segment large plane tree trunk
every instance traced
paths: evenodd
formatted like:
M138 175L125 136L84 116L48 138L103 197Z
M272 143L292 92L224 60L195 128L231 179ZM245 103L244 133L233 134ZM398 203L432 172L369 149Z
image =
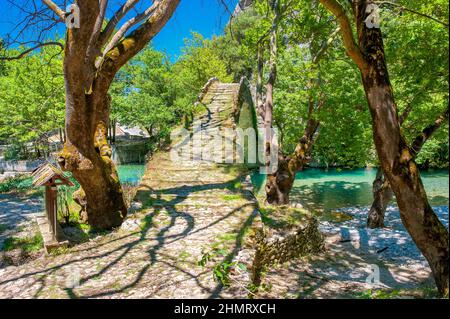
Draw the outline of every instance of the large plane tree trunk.
M82 218L95 228L108 229L121 225L127 212L121 185L111 157L111 148L107 140L107 128L109 123L110 101L108 90L118 70L145 47L167 22L179 4L179 0L160 0L148 5L147 9L120 25L119 23L138 1L128 1L117 10L113 18L105 22L105 16L107 12L108 0L85 0L77 3L80 19L79 27L67 29L64 58L64 71L66 94L66 141L58 160L63 169L71 172L81 187L74 195L74 199L83 206Z
M363 84L372 118L374 140L381 167L395 194L400 212L401 220L417 246L429 263L439 292L443 295L448 295L449 283L449 233L429 204L412 151L401 132L397 110L386 63L381 30L376 27L369 27L365 22L371 12L366 12L369 2L365 0L350 0L355 18L358 40L354 39L350 21L343 7L335 0L319 0L327 9L334 14L342 29L343 42L347 53L357 65L360 70Z
M380 168L377 173L376 178L373 183L373 188L374 200L368 215L367 226L370 228L380 228L384 227L384 220L387 207L394 197L394 194L388 180L384 176L382 169ZM417 156L425 143L443 123L447 122L449 115L449 109L448 108L436 119L434 123L428 126L416 137L412 143L411 152L414 158ZM405 117L403 115L400 121L402 123Z
M72 173L76 180L80 183L81 189L75 193L75 200L83 207L82 220L96 228L107 229L120 226L127 213L127 208L125 203L121 186L116 169L111 159L112 151L107 139L107 127L109 112L109 98L106 94L98 99L98 105L88 98L86 102L87 108L96 110L95 114L88 113L83 115L78 112L77 116L71 115L66 120L67 140L62 151L59 156L59 163L62 168ZM84 117L86 125L80 128L80 117Z
M381 31L379 28L368 28L364 22L368 15L366 11L367 1L355 1L354 8L356 16L359 44L360 48L365 60L365 66L362 70L362 80L373 121L373 134L376 147L383 171L396 196L402 221L410 235L429 263L439 290L441 294L448 294L449 278L449 239L448 232L430 206L414 157L406 141L401 133L396 106L386 64Z

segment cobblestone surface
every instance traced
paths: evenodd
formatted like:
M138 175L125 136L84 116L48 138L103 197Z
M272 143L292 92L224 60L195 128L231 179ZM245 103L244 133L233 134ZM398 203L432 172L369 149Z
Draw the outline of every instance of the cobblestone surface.
M137 191L130 215L121 228L71 248L63 254L55 256L44 256L20 266L10 266L0 270L0 298L245 298L248 292L245 287L249 280L248 273L235 266L230 269L230 284L226 288L213 277L213 269L223 263L240 262L249 268L253 253L246 241L250 237L252 225L258 225L258 214L256 201L251 192L251 184L245 170L231 165L219 165L189 161L171 162L169 152L160 152L148 163L147 170ZM213 126L230 125L231 113L239 85L214 83L202 100L209 113L202 117L202 130ZM2 214L3 219L11 216Z
M41 213L43 208L43 204L41 199L36 197L30 198L23 198L13 194L0 194L0 248L3 247L3 243L6 238L26 232L28 228L34 224L34 219L36 215Z

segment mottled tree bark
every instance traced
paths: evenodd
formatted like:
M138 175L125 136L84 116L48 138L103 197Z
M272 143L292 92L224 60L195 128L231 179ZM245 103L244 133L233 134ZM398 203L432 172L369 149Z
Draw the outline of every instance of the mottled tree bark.
M319 97L317 103L311 94L308 101L308 115L307 124L303 135L300 139L293 154L289 156L285 156L280 153L278 159L279 165L277 171L273 174L269 174L267 180L265 188L266 192L266 200L269 204L278 205L288 205L290 202L289 195L292 189L295 178L297 172L303 170L304 166L309 162L312 148L316 139L315 135L321 123L315 117L325 103L324 97ZM312 61L313 66L317 67L321 59L332 42L333 42L340 30L338 27L331 35L327 41L325 41L320 49L315 55ZM311 91L316 83L315 79L310 79L308 86Z
M373 136L381 167L395 194L400 212L402 222L416 244L429 263L439 292L444 295L448 295L449 283L449 233L432 209L430 205L415 161L413 152L407 143L401 132L397 110L387 68L385 57L381 30L377 28L370 28L366 25L365 21L369 14L366 9L369 2L365 0L350 0L355 18L359 46L355 43L349 18L341 5L336 0L319 0L327 9L334 14L341 26L344 43L347 52L360 69L362 80L373 121Z
M384 218L387 207L394 197L394 194L388 181L384 176L381 167L377 173L376 179L374 181L373 186L374 200L368 214L367 226L370 228L380 228L384 227ZM438 130L440 126L448 120L449 112L448 107L446 111L437 118L434 123L428 126L422 131L420 135L415 138L412 144L411 152L415 158L419 153L426 141ZM405 113L409 113L410 109L408 107L398 121L402 124L407 116Z
M315 140L314 136L320 124L321 123L314 118L314 101L310 98L309 105L309 114L306 128L303 135L300 139L293 154L287 156L279 155L279 163L277 171L273 174L268 175L265 188L266 192L266 200L269 204L278 205L285 205L289 204L289 195L294 183L296 173L302 169L310 159L310 154Z
M151 39L156 35L169 19L179 4L179 0L165 0L155 1L151 7L143 12L149 15L139 15L139 21L146 20L126 37L121 39L125 34L129 25L133 25L134 18L125 23L116 35L111 37L116 26L137 1L130 1L119 9L115 16L119 19L112 19L102 31L107 1L88 0L78 3L80 10L80 28L67 29L64 63L64 70L66 89L66 142L58 160L61 167L65 170L70 171L82 187L75 193L76 201L85 206L81 217L95 228L108 229L120 226L126 216L127 210L117 172L111 160L111 149L107 140L107 126L109 122L110 106L108 91L117 71L148 44ZM103 47L109 48L102 52Z
M258 52L257 57L258 61L257 72L256 95L256 105L257 113L264 121L265 117L265 106L263 100L263 84L264 60L264 52L262 44L258 44Z
M270 32L269 51L270 55L269 66L269 77L266 86L266 94L263 109L259 107L259 114L264 120L264 142L265 164L268 170L270 169L271 152L275 151L272 146L273 120L273 97L274 87L277 77L277 57L278 25L281 17L280 10L280 4L278 0L272 0L270 4L271 5L271 9L274 15ZM262 49L260 46L258 54L259 61L258 62L258 80L261 81L262 79L263 64L262 57ZM259 97L262 98L262 92L260 87Z
M384 178L383 170L379 168L375 179L373 183L373 192L374 200L368 214L367 227L372 228L380 228L384 227L384 222L385 212L389 203L394 198L394 194L389 184L388 180Z

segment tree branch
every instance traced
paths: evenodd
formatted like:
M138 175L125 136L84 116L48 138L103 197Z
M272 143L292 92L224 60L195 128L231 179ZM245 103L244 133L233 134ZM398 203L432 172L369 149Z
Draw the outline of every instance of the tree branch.
M335 39L338 33L340 32L341 28L339 27L336 29L335 29L326 42L324 42L321 48L313 59L313 64L317 64L320 60L327 50L328 48Z
M61 21L65 21L65 11L64 11L57 5L52 1L50 0L42 0L61 20Z
M123 17L141 0L127 0L127 2L118 9L103 31L102 32L100 36L100 47L104 47L103 46L109 39L113 33L116 27Z
M158 4L150 18L142 24L129 35L123 39L106 54L104 60L98 72L99 77L106 77L110 82L114 77L115 73L126 63L145 47L150 41L162 28L170 18L179 4L180 0L160 0Z
M96 65L97 69L103 62L103 58L111 49L115 47L131 28L147 18L154 13L156 9L160 4L160 0L155 0L153 4L143 12L132 18L123 24L120 29L119 29L105 48L102 55L103 56L101 60L97 61Z
M396 7L401 9L402 10L410 12L420 16L425 17L434 21L448 28L449 27L448 23L438 20L438 19L431 16L412 9L410 9L402 5L388 1L375 1L376 4L383 5L388 5Z
M325 8L335 16L340 26L344 45L346 51L349 56L357 65L360 70L366 69L367 65L362 53L355 41L352 28L349 19L346 14L344 9L337 1L333 0L319 0Z
M420 151L425 143L436 131L442 124L448 120L449 116L449 109L447 106L447 109L436 119L434 123L426 127L413 141L411 145L411 149L413 157L416 157L417 155Z
M64 45L58 42L47 42L45 43L41 43L31 48L25 50L16 56L10 57L0 57L0 60L5 60L7 61L16 60L20 59L24 57L28 54L42 47L47 46L59 46L61 49L61 53L64 49Z
M94 29L92 35L90 42L90 47L97 47L98 49L98 45L97 41L98 41L101 34L104 19L105 19L106 10L108 5L108 0L100 0L99 7L99 13L95 23Z
M409 115L412 110L413 106L413 103L409 103L405 109L402 114L399 118L399 125L401 126L405 121Z
M234 38L234 36L232 26L232 21L234 17L234 15L233 14L224 0L219 0L219 2L225 9L230 16L229 25L230 35L233 40ZM238 4L239 6L239 3Z

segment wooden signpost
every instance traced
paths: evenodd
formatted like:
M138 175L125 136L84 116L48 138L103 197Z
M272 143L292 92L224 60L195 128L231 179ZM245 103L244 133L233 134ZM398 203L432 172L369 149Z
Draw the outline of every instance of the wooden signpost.
M47 253L56 248L69 245L57 220L58 205L57 200L57 186L61 185L74 186L74 185L66 175L59 169L50 163L45 163L37 168L32 174L33 180L33 186L38 187L45 186L45 203L46 215L37 217L37 221L44 240L44 246Z

